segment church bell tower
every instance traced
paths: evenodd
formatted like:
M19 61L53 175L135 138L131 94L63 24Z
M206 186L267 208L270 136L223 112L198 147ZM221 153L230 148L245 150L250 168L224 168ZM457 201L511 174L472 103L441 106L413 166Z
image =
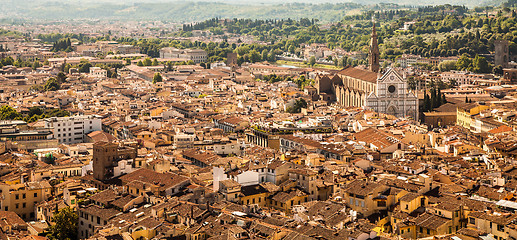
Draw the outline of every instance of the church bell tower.
M380 67L379 60L380 55L379 50L377 39L377 36L375 22L372 17L372 20L373 26L372 30L370 46L369 53L369 70L373 72L379 72Z

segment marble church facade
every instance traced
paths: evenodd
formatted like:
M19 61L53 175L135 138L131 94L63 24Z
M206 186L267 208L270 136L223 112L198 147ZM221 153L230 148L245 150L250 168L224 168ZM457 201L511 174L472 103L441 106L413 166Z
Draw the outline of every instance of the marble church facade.
M342 70L334 75L326 75L318 76L315 80L315 86L319 95L325 100L330 101L334 101L345 107L363 107L381 113L389 114L398 117L409 117L414 119L418 119L418 99L416 95L409 90L406 78L395 70L390 68L380 71L379 60L379 50L377 44L377 34L374 26L372 31L369 55L369 65L368 69L363 69L355 67L349 67Z

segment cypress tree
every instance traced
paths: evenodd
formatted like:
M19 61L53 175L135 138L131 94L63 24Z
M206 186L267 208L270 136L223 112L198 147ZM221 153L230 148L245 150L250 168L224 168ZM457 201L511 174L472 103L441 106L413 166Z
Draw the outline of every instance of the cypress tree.
M434 88L432 89L431 90L431 95L430 99L431 105L429 111L430 109L430 111L436 107L437 107L436 102L436 89Z
M442 101L444 100L441 99L442 95L440 88L439 89L438 87L436 96L437 98L436 103L436 107L438 107L442 105Z
M426 112L430 111L431 107L431 102L429 98L429 95L426 93L425 92L424 99L424 112Z

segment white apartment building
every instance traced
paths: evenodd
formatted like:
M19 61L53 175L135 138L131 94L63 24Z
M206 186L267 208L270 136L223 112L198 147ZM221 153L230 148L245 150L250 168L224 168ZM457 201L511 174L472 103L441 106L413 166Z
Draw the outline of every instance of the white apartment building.
M197 63L206 62L208 57L207 52L201 49L180 49L169 47L165 48L160 49L160 58L182 58L186 60L191 60L195 63Z
M94 78L102 79L106 79L107 77L107 70L103 69L99 67L91 67L90 70L90 76Z
M59 144L71 144L80 143L84 142L86 135L94 131L98 131L102 130L102 124L101 120L98 116L90 115L84 116L60 117L56 117L44 119L46 129L47 128L52 128L53 134L53 138L58 139Z
M441 78L443 82L449 82L454 81L459 85L479 85L487 80L494 80L493 75L487 74L478 74L466 71L459 71L453 70L449 72L442 72L441 74Z

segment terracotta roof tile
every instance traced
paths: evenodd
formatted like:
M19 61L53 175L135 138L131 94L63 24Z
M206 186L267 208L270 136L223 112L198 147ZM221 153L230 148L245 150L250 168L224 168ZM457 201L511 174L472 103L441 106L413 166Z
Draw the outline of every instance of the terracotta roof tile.
M357 68L353 67L349 67L340 71L339 74L342 75L362 80L374 83L378 82L377 81L378 74L374 72Z

